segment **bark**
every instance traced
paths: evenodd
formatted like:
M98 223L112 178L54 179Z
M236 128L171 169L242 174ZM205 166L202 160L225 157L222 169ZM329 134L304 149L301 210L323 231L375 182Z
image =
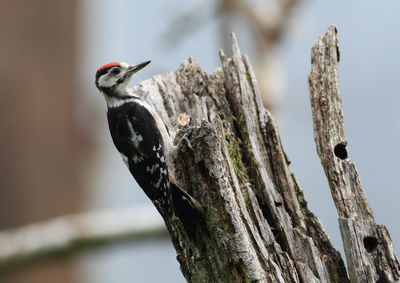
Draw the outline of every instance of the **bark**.
M207 74L191 59L183 63L176 72L157 76L136 86L134 90L137 95L143 98L155 107L165 122L171 135L175 140L178 154L175 160L175 175L178 185L200 202L204 209L203 218L194 219L190 229L178 219L164 219L171 236L183 274L189 282L348 282L344 264L339 254L332 246L318 219L309 210L295 178L289 167L290 162L283 150L278 131L273 118L263 106L253 69L247 57L241 54L235 37L233 36L233 54L231 58L220 52L222 66L212 74Z
M378 225L375 221L372 210L368 203L357 171L354 164L348 155L346 138L344 132L342 103L338 85L337 67L340 57L336 27L331 26L326 34L320 37L317 44L312 48L312 68L309 80L310 94L314 124L314 134L317 147L317 151L329 183L331 191L339 216L339 224L349 270L349 275L352 282L385 282L399 280L400 274L399 264L394 253L393 245L385 225Z

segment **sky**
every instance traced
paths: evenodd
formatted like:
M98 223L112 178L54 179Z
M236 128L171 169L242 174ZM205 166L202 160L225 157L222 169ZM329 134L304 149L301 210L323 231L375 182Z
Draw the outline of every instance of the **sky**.
M291 24L277 55L281 66L283 96L280 103L278 122L284 147L292 162L291 167L297 178L312 211L318 216L336 248L343 252L337 219L337 215L322 168L317 155L313 138L311 111L308 94L307 77L310 71L310 50L320 34L324 33L329 25L334 24L338 27L341 56L339 71L339 80L344 109L349 156L355 162L368 199L378 223L387 225L398 255L400 251L400 226L398 222L400 192L396 178L399 170L400 119L400 87L399 72L400 54L399 50L400 20L398 16L400 1L315 1L304 1L294 14ZM220 47L219 21L212 17L174 44L168 44L165 35L178 15L190 11L213 14L213 1L185 1L181 0L127 1L86 0L81 2L81 31L79 88L82 93L83 107L77 111L78 118L88 111L96 116L96 124L85 122L82 118L82 124L95 134L99 153L88 183L89 190L86 203L88 209L101 209L150 203L138 188L112 145L105 119L105 104L94 88L94 73L98 66L110 61L125 61L133 64L152 59L152 64L139 73L135 81L145 80L155 74L176 70L181 62L191 56L207 71L211 72L219 66L218 51ZM132 282L132 278L140 279L138 282L171 282L184 282L175 257L175 253L168 239L151 239L143 242L109 247L83 255L80 260L83 275L91 282ZM256 60L246 29L239 26L236 31L243 54L248 53L252 62Z

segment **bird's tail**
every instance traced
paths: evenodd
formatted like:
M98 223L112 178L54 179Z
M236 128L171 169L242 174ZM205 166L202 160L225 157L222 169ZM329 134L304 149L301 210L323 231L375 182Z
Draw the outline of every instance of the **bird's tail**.
M171 192L174 209L176 215L182 222L187 230L193 231L196 225L204 222L204 210L200 203L196 200L190 195L186 192L173 183L171 181L170 186Z

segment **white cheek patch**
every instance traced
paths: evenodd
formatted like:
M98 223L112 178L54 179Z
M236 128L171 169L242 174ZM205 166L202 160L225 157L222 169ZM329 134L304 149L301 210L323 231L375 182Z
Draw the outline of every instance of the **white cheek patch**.
M99 86L102 87L108 88L114 85L115 85L118 80L119 79L115 77L111 77L107 74L106 74L102 76L101 76L99 80Z
M117 75L111 75L108 73L107 73L103 75L99 78L99 86L101 87L108 88L113 86L117 84L118 80L122 77L123 77L124 73L123 72L119 72L121 73Z

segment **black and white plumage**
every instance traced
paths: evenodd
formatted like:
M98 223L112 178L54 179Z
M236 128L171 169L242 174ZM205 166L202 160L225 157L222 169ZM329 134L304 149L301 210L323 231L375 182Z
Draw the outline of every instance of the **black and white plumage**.
M114 144L137 182L149 198L159 206L157 202L164 201L170 201L167 193L170 183L168 179L168 171L163 150L164 145L160 132L157 127L155 120L146 107L142 103L138 103L135 98L127 101L119 107L109 108L107 115L111 134Z
M199 206L193 198L170 181L168 167L171 163L174 147L171 139L162 120L154 108L135 95L127 86L135 73L151 62L149 61L133 66L123 63L110 63L99 68L96 73L96 85L105 98L108 110L107 114L108 122L113 142L138 184L152 201L163 216L179 211L181 215L186 208Z

